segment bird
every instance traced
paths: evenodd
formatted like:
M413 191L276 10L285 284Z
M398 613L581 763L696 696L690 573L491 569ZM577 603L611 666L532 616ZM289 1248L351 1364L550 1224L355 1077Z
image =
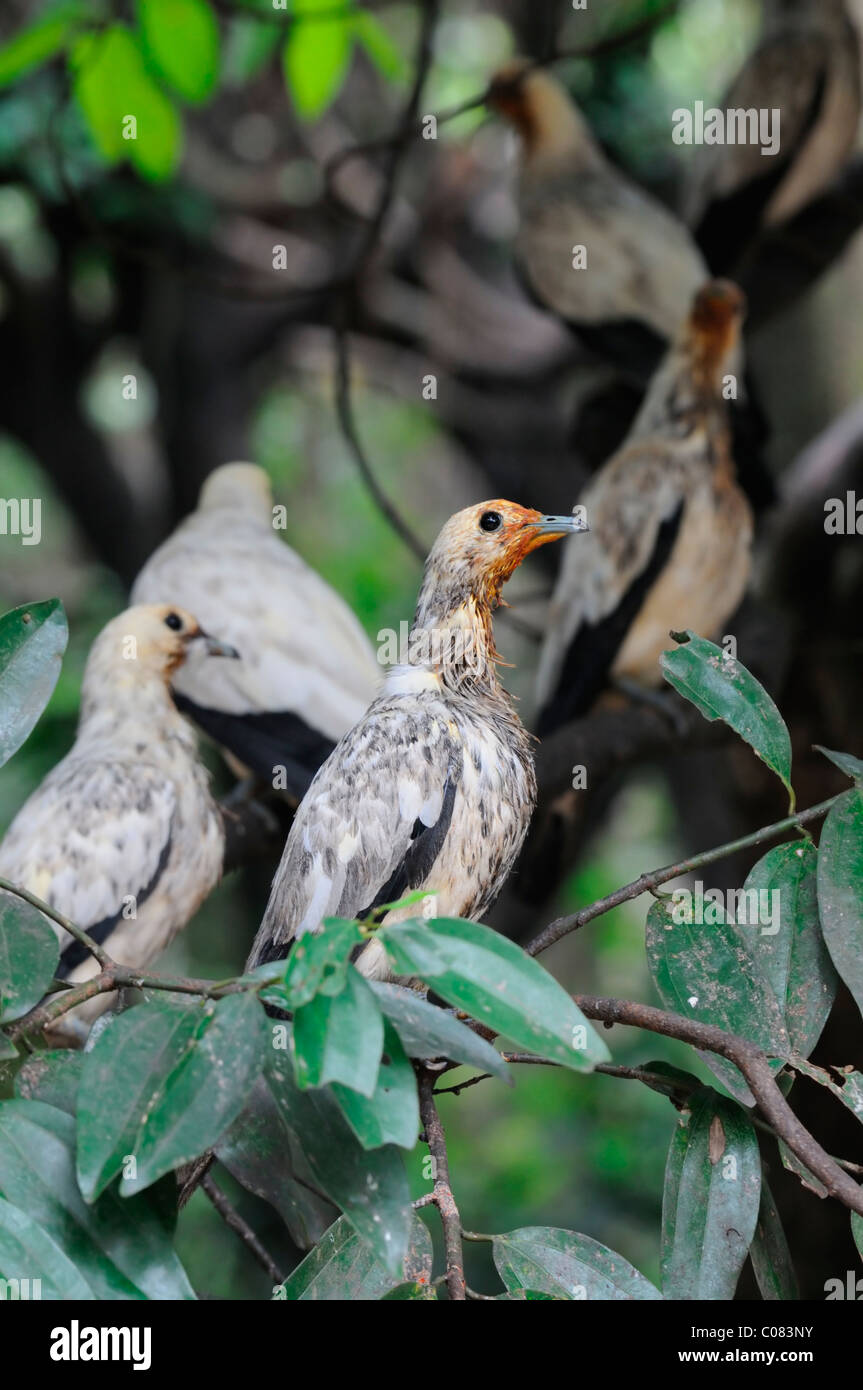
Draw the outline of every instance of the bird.
M613 165L595 139L586 120L559 81L547 72L517 58L496 71L488 87L487 105L514 126L520 138L520 169L517 199L520 222L515 244L516 262L531 294L541 305L569 323L588 348L638 375L649 375L685 315L695 291L708 277L707 267L687 228L676 216ZM575 268L576 248L585 247L586 265Z
M146 562L132 585L132 602L157 602L167 598L187 606L207 628L212 628L240 650L241 660L227 664L212 660L203 652L176 672L172 685L177 706L224 750L235 773L250 773L270 783L283 768L281 787L299 801L314 774L344 732L356 722L379 689L382 672L373 647L348 604L276 533L271 485L265 470L251 463L229 463L214 470L203 483L197 507Z
M196 618L178 606L135 605L109 621L92 644L83 676L79 724L74 745L24 803L0 844L0 876L31 893L85 931L119 963L141 969L154 959L194 914L221 877L225 835L220 811L210 792L208 774L198 758L196 732L173 704L167 684L190 652L201 646L212 656L236 658L236 650L203 631ZM62 948L57 976L75 985L98 972L99 966L85 946L51 920ZM110 1004L113 996L104 993L64 1014L52 1031L71 1041L80 1041L92 1020Z
M414 890L434 893L435 914L478 920L493 903L522 846L537 795L530 739L498 677L492 618L503 585L528 553L546 542L586 529L580 516L547 516L505 500L492 500L458 511L443 527L428 556L410 636L408 662L390 667L379 695L318 771L297 811L247 968L286 957L291 940L317 928L328 916L363 919ZM357 965L371 979L388 973L384 950L374 938L364 946ZM416 914L417 908L403 907L383 916L387 922Z
M538 731L541 737L589 710L610 681L647 690L661 685L659 654L669 646L669 631L689 628L706 637L716 636L741 601L750 577L753 511L736 477L724 383L736 368L746 300L737 285L721 280L708 283L696 294L690 313L655 377L624 444L590 482L581 500L591 531L580 546L567 548L553 595L537 671Z
M695 237L714 273L728 273L760 231L786 222L828 188L843 167L855 143L860 118L861 90L858 34L842 0L766 0L763 37L730 86L722 104L723 110L778 112L779 152L764 156L760 142L704 144L693 163L686 212Z

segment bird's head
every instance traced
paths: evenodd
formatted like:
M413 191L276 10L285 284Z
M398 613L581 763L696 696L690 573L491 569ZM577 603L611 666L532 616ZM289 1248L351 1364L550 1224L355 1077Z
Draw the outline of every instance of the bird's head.
M512 125L521 137L525 157L529 162L534 156L563 155L592 144L586 124L562 84L546 71L533 65L525 58L515 58L503 65L493 74L487 90L486 104Z
M543 544L588 529L585 521L578 515L546 515L505 500L491 500L469 507L453 515L442 529L429 556L426 568L427 581L458 590L465 598L471 596L492 603L497 600L502 586L529 553Z
M706 385L715 391L725 370L734 370L734 359L739 350L742 327L746 312L746 298L742 290L731 281L718 279L709 281L701 287L695 296L689 318L684 329L685 346L691 353L696 375L701 376Z
M200 511L228 510L235 513L242 513L251 509L270 516L272 507L272 490L269 477L264 469L255 464L243 462L234 462L220 466L208 475L201 488L198 505Z
M95 641L90 661L112 664L116 668L128 667L130 677L157 676L167 682L172 674L187 658L191 652L199 651L208 655L238 658L240 654L232 647L203 631L196 619L184 609L171 604L147 604L131 607L110 622Z

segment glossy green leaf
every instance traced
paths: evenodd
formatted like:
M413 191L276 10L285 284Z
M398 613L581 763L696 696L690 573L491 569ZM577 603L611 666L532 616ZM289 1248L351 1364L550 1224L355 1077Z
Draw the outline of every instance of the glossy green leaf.
M383 1301L437 1301L437 1291L433 1285L417 1282L399 1284L381 1297Z
M7 1023L23 1016L40 1001L53 978L59 962L60 950L58 939L45 916L30 904L10 893L0 890L0 1019Z
M783 1014L792 1049L807 1057L816 1044L830 1013L839 981L822 936L817 903L817 853L810 840L802 840L772 848L750 871L738 901L738 928L767 976Z
M77 3L63 3L50 8L33 23L28 25L0 47L0 89L7 86L54 57L63 50L76 23L84 12L84 7Z
M283 64L286 83L298 115L305 120L314 120L321 116L337 97L349 70L353 46L353 29L344 18L337 18L293 24L283 50Z
M58 598L17 607L0 618L0 767L4 764L25 741L36 724L56 685L68 639L68 628L62 604Z
M262 1074L253 1087L246 1107L239 1118L216 1145L215 1152L218 1159L241 1185L270 1204L283 1220L294 1243L301 1249L308 1249L318 1242L337 1216L336 1208L326 1197L316 1194L314 1179L294 1132L285 1122L284 1108L277 1104L267 1076Z
M412 1287L428 1287L432 1270L432 1243L428 1231L420 1219L414 1215L411 1226L409 1243L400 1274L395 1276L375 1258L368 1245L359 1238L349 1222L342 1217L327 1231L319 1243L285 1281L284 1296L289 1301L361 1301L378 1300L407 1282Z
M661 1257L663 1296L668 1299L731 1300L756 1228L760 1204L761 1162L756 1134L747 1116L739 1107L706 1087L691 1098L690 1107L678 1120L667 1158L663 1199Z
M75 1124L72 1117L39 1101L12 1100L0 1103L0 1196L27 1213L57 1243L99 1299L162 1300L193 1299L194 1294L172 1246L173 1216L176 1209L176 1187L172 1177L164 1191L156 1189L126 1201L112 1188L93 1206L87 1206L78 1188L75 1171Z
M346 987L333 997L319 993L310 1003L295 1011L293 1032L295 1073L300 1088L318 1087L337 1081L367 1097L374 1095L380 1063L384 1032L383 1018L375 996L365 979L353 967L349 970Z
M383 927L378 934L396 974L419 976L450 1004L465 1010L479 1022L512 1040L518 1045L576 1071L587 1071L610 1057L607 1048L570 997L545 969L509 940L481 924L456 919L407 920Z
M508 1291L528 1290L570 1300L600 1300L604 1301L657 1300L663 1297L653 1285L620 1255L587 1236L555 1228L529 1227L494 1237L493 1248L495 1266Z
M219 72L219 29L213 10L206 0L137 0L137 12L146 56L159 74L185 101L196 104L205 101L214 88Z
M49 1301L91 1300L95 1297L92 1289L54 1239L35 1221L23 1211L0 1198L0 1278L7 1286L3 1297L7 1300L13 1296L9 1284L16 1280L19 1299L26 1288L25 1297ZM38 1294L34 1289L38 1280Z
M356 15L352 21L354 36L375 67L390 81L397 82L405 76L407 65L401 52L380 20L364 9Z
M394 1026L408 1056L423 1060L446 1058L494 1075L510 1085L514 1085L511 1068L496 1050L486 1040L462 1023L449 1011L429 1003L415 990L397 985L372 981L371 985L384 1014Z
M744 666L713 643L688 631L684 634L673 634L682 643L677 649L663 652L660 659L661 669L666 680L710 721L721 719L752 747L755 752L785 784L793 803L791 780L791 748L790 735L777 707L769 694Z
M863 1013L863 790L853 789L842 795L829 812L820 839L817 879L819 908L823 935L834 965Z
M347 984L351 953L363 939L357 922L326 919L320 932L306 932L293 946L286 966L282 991L287 1009L297 1009L308 1003L319 993L331 997L341 993Z
M863 761L849 754L828 749L818 744L812 746L815 750L821 753L853 781L859 785L863 784Z
M338 1084L333 1085L332 1090L346 1119L364 1148L373 1149L389 1142L410 1150L414 1147L419 1136L420 1120L416 1076L393 1025L386 1023L383 1051L375 1092L368 1099L355 1090Z
M798 1301L800 1295L791 1255L777 1207L765 1178L762 1173L761 1197L756 1229L750 1251L751 1262L762 1298L766 1301Z
M180 1005L160 999L128 1011L100 1036L85 1061L78 1097L78 1174L82 1193L91 1201L120 1173L124 1173L120 1191L126 1196L146 1188L164 1174L211 1148L241 1112L261 1067L267 1039L265 1014L253 993L231 995L203 1007L198 1003Z
M115 24L75 45L71 57L74 93L99 152L111 164L127 158L139 173L152 181L163 181L174 173L179 159L181 130L179 116L173 103L150 74L134 37L124 25Z
M648 912L646 931L647 960L653 980L665 1008L700 1022L715 1025L749 1039L769 1054L785 1057L789 1050L789 1042L776 997L742 933L734 923L728 922L719 904L707 899L699 911L693 899L676 898L656 901ZM736 1066L711 1054L703 1054L703 1059L735 1097L747 1105L753 1102ZM704 919L701 923L690 920L699 914Z
M313 1188L340 1208L377 1257L399 1280L407 1248L412 1215L406 1174L399 1151L391 1145L371 1151L362 1149L328 1089L299 1090L289 1056L290 1024L273 1024L273 1046L267 1051L263 1074L270 1100L277 1111L283 1134L303 1156ZM255 1124L254 1113L261 1101L257 1092L235 1124L238 1130Z
M37 1051L27 1060L18 1072L15 1079L15 1095L22 1100L37 1100L75 1116L77 1107L77 1095L84 1062L84 1053L68 1050Z

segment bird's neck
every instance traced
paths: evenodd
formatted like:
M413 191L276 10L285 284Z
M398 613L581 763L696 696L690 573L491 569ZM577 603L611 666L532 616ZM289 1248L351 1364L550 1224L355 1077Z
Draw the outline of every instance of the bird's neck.
M129 662L129 670L116 671L109 686L87 671L82 688L80 715L77 734L77 741L96 742L109 738L113 745L127 743L131 746L144 743L150 748L171 743L175 750L178 742L195 752L196 737L191 727L176 708L163 675L144 676L134 670L135 662Z
M498 653L495 648L492 619L493 596L454 592L448 594L429 592L425 585L421 592L409 640L409 662L434 672L447 688L463 691L471 690L498 697L505 695L497 674Z

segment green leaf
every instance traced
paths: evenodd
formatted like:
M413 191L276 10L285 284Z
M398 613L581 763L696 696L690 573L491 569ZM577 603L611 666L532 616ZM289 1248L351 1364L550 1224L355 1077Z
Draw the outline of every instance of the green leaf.
M425 1060L445 1058L495 1075L512 1087L514 1083L511 1068L501 1056L486 1040L462 1023L451 1013L424 1000L416 990L397 985L371 981L371 986L377 997L381 1010L394 1026L409 1057Z
M512 942L480 924L457 919L437 918L428 921L414 919L385 926L377 934L397 974L418 975L449 1003L470 1013L477 1021L513 1040L516 1044L577 1071L587 1071L610 1057L608 1050L573 1001L547 971Z
M785 1057L789 1050L789 1042L776 998L745 937L734 923L728 922L720 904L706 899L699 914L695 909L695 899L663 900L654 903L647 914L646 947L649 968L656 988L665 1007L684 1016L744 1036L770 1054ZM711 1054L699 1054L734 1096L750 1106L753 1102L739 1072L732 1064ZM691 919L698 914L706 920L695 924ZM779 1070L782 1061L771 1064Z
M526 1290L569 1300L613 1301L660 1300L663 1296L640 1272L614 1251L587 1236L556 1228L528 1227L494 1237L493 1254L496 1267L505 1286L511 1293Z
M54 57L63 49L76 23L84 12L84 7L77 3L64 3L50 9L0 47L0 88L7 86Z
M811 1173L793 1151L788 1148L784 1141L779 1140L778 1145L781 1160L784 1168L795 1175L808 1190L821 1199L827 1196L827 1188L818 1177Z
M419 1218L414 1215L411 1225L409 1244L399 1275L395 1275L376 1259L367 1244L359 1238L349 1222L342 1217L327 1231L319 1243L285 1281L284 1290L287 1301L319 1300L338 1301L361 1301L378 1300L408 1282L411 1287L426 1288L426 1294L412 1294L411 1297L426 1297L432 1270L432 1243L428 1231Z
M45 916L32 905L10 893L0 890L0 1019L7 1023L23 1016L41 1000L53 978L59 962L60 950L58 939Z
M851 1223L852 1233L858 1252L863 1260L863 1217L855 1212L851 1212Z
M39 1101L10 1100L0 1103L0 1194L35 1220L60 1247L99 1299L193 1300L194 1294L172 1246L176 1186L172 1177L165 1191L154 1190L125 1202L114 1188L104 1194L92 1208L85 1205L75 1177L75 1125L72 1117Z
M116 23L96 35L89 35L74 46L71 56L74 93L99 152L111 164L126 159L146 178L158 182L169 178L175 172L180 152L180 120L175 106L149 74L141 52L130 30Z
M298 114L302 119L310 121L319 118L336 98L347 75L353 48L353 30L343 17L327 20L315 20L309 23L295 22L292 26L283 50L283 64L286 83Z
M412 1216L406 1172L398 1150L391 1145L368 1152L362 1149L328 1089L301 1091L296 1083L288 1051L290 1028L287 1023L273 1024L273 1047L268 1050L263 1073L269 1096L278 1113L283 1133L303 1156L314 1188L340 1208L377 1257L399 1280L407 1248ZM258 1092L236 1122L237 1130L254 1123L254 1112L260 1102Z
M820 752L846 775L859 786L863 784L863 761L847 753L837 752L816 744L812 746L816 751Z
M222 69L223 85L233 87L242 86L254 79L276 52L284 34L284 26L279 24L266 24L257 19L239 15L230 24Z
M16 1075L14 1088L16 1096L24 1100L38 1100L74 1116L76 1112L78 1088L84 1063L84 1053L67 1050L38 1051L28 1059Z
M179 1005L160 999L129 1010L101 1035L85 1060L78 1098L78 1174L81 1191L88 1200L93 1201L120 1172L124 1173L120 1191L125 1196L143 1190L164 1174L211 1148L239 1115L260 1069L266 1041L265 1015L254 994L239 993L201 1007L199 1003Z
M334 1084L332 1089L342 1111L364 1148L373 1149L389 1142L410 1150L415 1146L419 1135L420 1121L416 1076L394 1028L388 1022L385 1027L384 1050L374 1094L369 1099L344 1085Z
M25 741L36 724L56 685L68 639L68 629L62 603L58 598L17 607L0 618L0 767L4 764Z
M303 1089L322 1086L329 1082L338 1081L365 1096L372 1097L376 1086L384 1034L383 1018L374 993L355 967L350 967L346 988L335 997L319 994L309 1003L296 1011L293 1031L295 1072L298 1084Z
M197 104L205 101L214 88L219 72L219 31L215 16L207 0L137 0L137 11L145 52L159 75L187 102Z
M831 809L823 828L820 841L817 878L819 907L823 935L834 965L863 1013L863 791L853 789L842 795Z
M863 1123L863 1073L854 1070L853 1066L842 1067L832 1066L829 1070L813 1065L801 1057L792 1057L792 1064L797 1071L828 1090Z
M308 1249L320 1240L337 1215L334 1205L314 1191L314 1179L294 1133L285 1123L283 1111L277 1104L267 1079L263 1074L257 1080L242 1115L216 1145L217 1158L241 1185L270 1204L283 1220L294 1243L301 1249Z
M661 1258L663 1295L668 1299L731 1300L756 1227L760 1205L761 1163L757 1137L749 1119L738 1106L706 1087L691 1098L690 1110L680 1115L667 1158L663 1199Z
M797 1301L800 1297L799 1289L789 1248L774 1199L763 1174L760 1205L756 1229L750 1251L751 1262L762 1298L766 1301Z
M353 18L352 25L355 38L362 47L375 67L390 81L397 82L405 77L407 67L404 57L386 29L376 17L367 11L361 11Z
M437 1289L432 1285L415 1282L413 1283L401 1283L382 1296L382 1301L437 1301Z
M677 649L663 652L660 658L660 665L666 680L710 721L721 719L752 747L755 752L786 786L793 806L794 796L791 784L791 744L788 730L772 698L746 668L721 648L687 630L686 634L671 634L681 644Z
M792 1049L807 1057L815 1047L832 1008L839 981L822 936L817 903L817 852L810 840L802 840L772 848L751 870L740 893L759 894L759 899L742 898L750 925L740 923L742 914L738 909L738 927L767 976L783 1014ZM775 920L769 920L771 906L776 907Z
M297 1009L309 1003L319 993L331 997L341 993L347 983L351 952L364 940L357 922L326 919L320 932L306 932L294 945L288 959L281 990L287 1009Z
M21 1292L21 1281L25 1282L28 1297L50 1301L93 1300L93 1291L54 1239L34 1220L18 1208L0 1198L0 1278L7 1284L17 1280L19 1297ZM38 1281L38 1294L34 1293L34 1281ZM8 1286L3 1298L10 1298Z

